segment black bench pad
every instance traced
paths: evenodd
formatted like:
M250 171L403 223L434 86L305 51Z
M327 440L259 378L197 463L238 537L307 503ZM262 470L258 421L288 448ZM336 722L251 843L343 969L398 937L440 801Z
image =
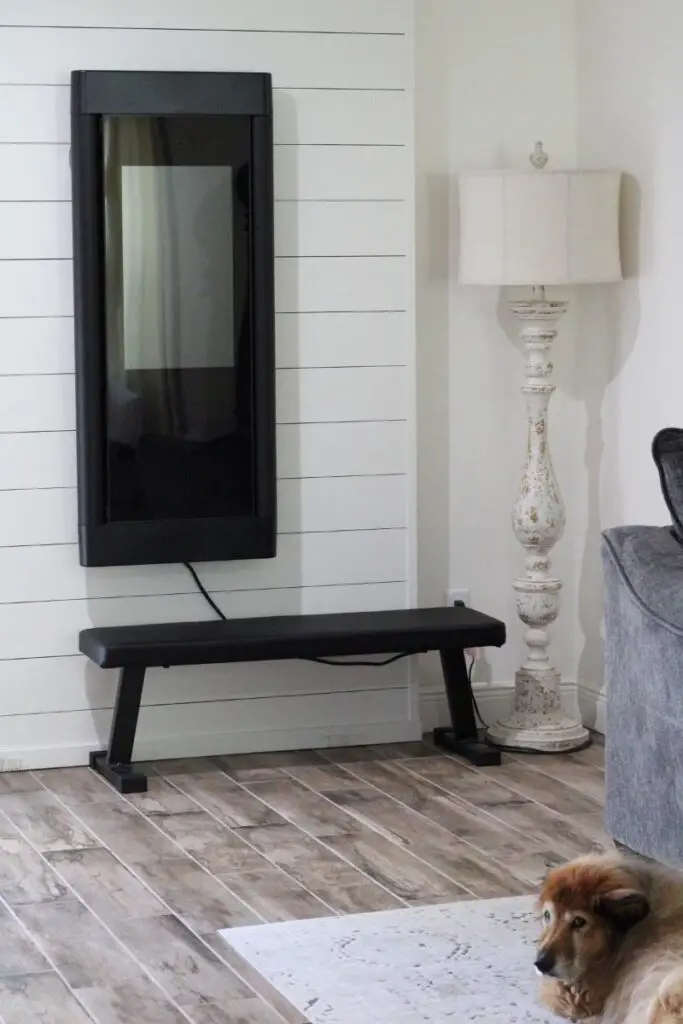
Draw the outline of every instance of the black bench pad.
M505 641L505 625L501 622L467 607L439 607L435 608L315 615L307 615L91 628L80 632L80 651L102 668L177 666L250 661L364 655L397 652L419 653L425 651L502 645Z

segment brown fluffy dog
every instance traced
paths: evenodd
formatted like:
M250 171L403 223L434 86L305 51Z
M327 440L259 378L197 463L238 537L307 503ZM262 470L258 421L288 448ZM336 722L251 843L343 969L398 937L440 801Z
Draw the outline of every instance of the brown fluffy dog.
M603 1024L683 1024L683 875L615 853L582 858L550 871L539 897L543 929L538 945L536 967L543 976L541 991L544 1003L557 1014L574 1021L599 1016Z

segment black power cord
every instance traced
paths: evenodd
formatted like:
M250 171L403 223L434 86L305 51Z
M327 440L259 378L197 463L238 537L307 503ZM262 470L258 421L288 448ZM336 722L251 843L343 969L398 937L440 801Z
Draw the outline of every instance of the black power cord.
M194 567L188 562L182 563L191 575L199 591L221 620L228 621L227 617L212 598L201 581Z
M313 657L301 659L306 661L338 667L382 667L409 656L411 652L403 652L392 656L382 661L362 660L345 660L341 661L330 659ZM227 617L207 591L193 565L187 561L182 563L191 575L200 593L222 621L228 621Z
M401 652L381 661L365 660L346 660L342 661L320 657L312 657L301 659L307 661L335 667L383 667L410 656L412 652ZM212 609L222 621L228 621L227 617L207 591L193 565L187 561L182 563L191 575L199 591ZM482 717L475 697L472 692L472 698L476 715L482 727L487 728L487 724ZM472 691L472 675L475 660L472 656L468 669L468 682Z

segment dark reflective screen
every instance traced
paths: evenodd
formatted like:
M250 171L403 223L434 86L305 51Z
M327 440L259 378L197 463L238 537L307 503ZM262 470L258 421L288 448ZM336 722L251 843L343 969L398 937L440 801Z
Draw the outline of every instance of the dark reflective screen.
M104 117L105 245L107 356L107 508L109 521L135 521L253 515L254 491L249 282L249 182L250 118L202 116L198 117Z

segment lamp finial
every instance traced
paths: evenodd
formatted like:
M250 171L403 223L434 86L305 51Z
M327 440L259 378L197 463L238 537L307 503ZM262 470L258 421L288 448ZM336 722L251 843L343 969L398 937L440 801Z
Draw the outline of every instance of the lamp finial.
M529 158L533 167L538 170L542 170L548 161L548 154L544 151L542 142L539 141L535 143L533 152Z

